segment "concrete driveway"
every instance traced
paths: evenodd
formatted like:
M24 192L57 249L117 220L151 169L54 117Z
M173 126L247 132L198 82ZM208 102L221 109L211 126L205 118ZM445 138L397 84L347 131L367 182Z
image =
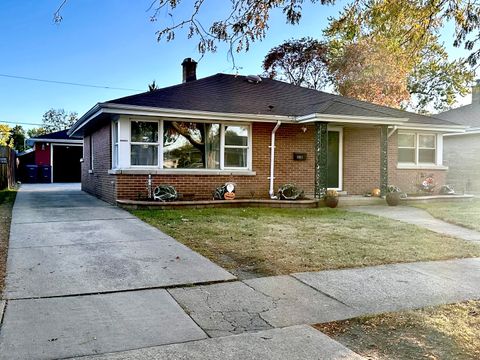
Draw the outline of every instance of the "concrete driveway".
M208 337L181 308L163 287L233 280L234 276L160 231L142 222L129 213L81 192L78 184L70 185L22 185L13 209L6 284L0 308L5 305L0 334L0 359L54 359L204 339Z
M4 297L10 299L45 297L99 293L221 281L233 279L232 275L203 257L156 229L139 220L127 212L97 199L81 191L78 184L71 185L40 184L36 185L24 185L19 192L13 210L6 287Z

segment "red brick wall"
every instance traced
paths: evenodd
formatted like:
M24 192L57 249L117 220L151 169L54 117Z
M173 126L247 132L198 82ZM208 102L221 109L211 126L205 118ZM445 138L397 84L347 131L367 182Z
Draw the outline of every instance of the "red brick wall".
M256 176L234 175L153 175L153 185L168 184L175 186L180 193L194 194L195 199L210 199L215 188L230 180L237 184L237 198L268 198L269 182L271 132L275 124L255 123L251 126L253 131L252 145L253 161L252 165ZM132 199L145 198L147 194L146 185L148 175L135 175L127 174L109 175L108 171L111 167L111 129L109 124L94 132L93 141L95 152L93 173L89 173L90 155L90 134L84 138L84 161L82 165L82 189L106 201L114 203L116 199ZM284 183L295 183L304 190L307 197L312 198L314 194L314 177L315 165L314 142L314 126L309 126L306 132L302 132L302 126L289 124L280 126L276 134L275 175L274 190ZM343 174L343 190L352 195L360 195L380 186L380 128L369 128L351 127L344 129L343 151L344 155ZM397 185L405 192L412 193L416 191L416 185L422 176L433 174L439 186L444 184L446 172L441 170L397 170L397 137L395 133L389 140L389 184ZM293 161L293 152L307 153L307 161Z
M109 175L108 172L111 168L111 128L109 123L93 133L84 137L84 150L82 168L82 190L98 197L107 202L115 203L116 197L116 179L114 175ZM90 147L90 137L92 137L94 151L93 166L93 172L89 172L90 168L90 158L91 154Z
M369 192L374 188L378 188L380 185L380 128L359 128L344 128L344 164L343 168L344 172L344 179L343 190L350 195L360 195Z
M351 195L362 195L380 186L380 128L375 128L344 128L344 190ZM418 189L416 185L425 177L432 175L437 183L437 190L446 183L446 170L410 169L397 169L397 158L398 154L397 141L397 133L394 133L389 139L389 159L388 163L389 169L389 184L397 186L402 190L410 194L416 193Z
M50 148L51 144L41 143L37 142L39 143L35 143L35 164L38 165L51 165L50 163L51 159ZM42 144L44 147L43 151L42 149Z
M235 175L231 176L203 175L153 175L153 185L168 184L175 186L179 193L195 193L195 199L210 199L215 188L228 181L237 183L236 194L238 198L267 198L269 189L270 153L271 132L275 124L255 123L252 127L252 147L253 159L252 166L256 176L241 176ZM314 191L314 130L312 126L304 133L299 125L281 125L276 134L275 173L274 191L277 191L279 186L285 183L295 183L304 190L307 197L313 197ZM137 175L121 174L116 176L117 180L117 193L118 199L135 199L146 196L146 182L149 175ZM307 154L307 161L293 161L293 152L302 152Z

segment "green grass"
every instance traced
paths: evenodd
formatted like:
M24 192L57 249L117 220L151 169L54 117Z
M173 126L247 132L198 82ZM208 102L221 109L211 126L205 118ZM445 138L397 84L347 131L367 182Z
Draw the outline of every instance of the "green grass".
M6 264L8 248L10 226L11 220L11 215L13 204L15 200L16 195L16 191L6 190L1 190L0 193L0 294L2 293L3 287L6 268Z
M318 209L291 209L245 208L236 209L168 210L136 210L132 212L141 219L160 229L186 245L220 265L242 276L251 273L258 275L270 275L287 274L295 272L377 265L381 264L480 256L480 246L461 240L437 234L412 225L365 214L349 212L339 209L322 208Z
M413 206L424 209L430 213L433 216L444 221L462 226L475 230L480 231L480 199L474 199L470 201L461 201L456 202L450 201L446 202L438 201L434 201L426 203L416 204Z
M463 303L433 307L412 311L392 313L324 324L315 325L315 327L364 357L374 360L401 359L453 359L457 360L480 359L480 301L471 301Z

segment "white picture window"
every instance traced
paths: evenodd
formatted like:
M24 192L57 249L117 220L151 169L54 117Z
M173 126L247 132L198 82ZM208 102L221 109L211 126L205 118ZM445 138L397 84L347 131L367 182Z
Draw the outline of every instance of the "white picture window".
M191 122L167 120L155 121L131 120L130 125L130 166L146 166L159 167L165 169L202 169L207 170L240 169L248 169L251 163L251 144L250 125L242 124L229 124L202 122ZM114 127L112 134L113 166L118 165L119 161L118 138L118 126Z
M435 165L437 160L437 134L406 133L398 133L398 164L425 165Z

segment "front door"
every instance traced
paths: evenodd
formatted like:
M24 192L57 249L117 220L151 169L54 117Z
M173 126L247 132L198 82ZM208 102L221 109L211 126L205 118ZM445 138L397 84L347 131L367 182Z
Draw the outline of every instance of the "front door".
M330 189L334 189L341 190L342 186L342 133L341 129L337 130L329 129L328 132L328 155L327 166L328 170L327 175L327 187Z

